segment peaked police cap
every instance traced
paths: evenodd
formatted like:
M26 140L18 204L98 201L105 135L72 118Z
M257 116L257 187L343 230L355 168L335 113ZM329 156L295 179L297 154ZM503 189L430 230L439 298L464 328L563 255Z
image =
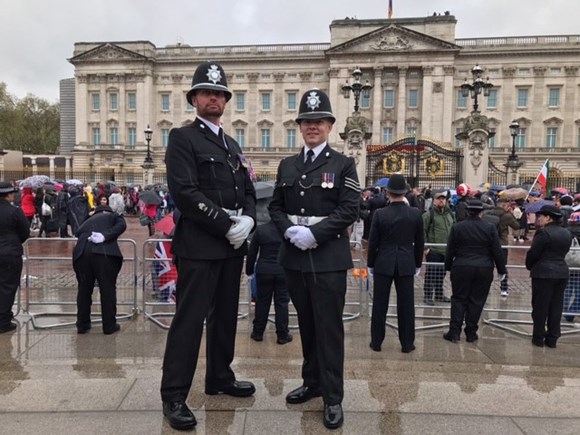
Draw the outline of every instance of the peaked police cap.
M192 97L196 90L204 89L224 92L226 100L226 102L230 100L232 96L232 92L228 89L227 84L226 76L222 66L215 62L210 62L201 63L197 68L193 76L192 85L186 96L188 102L191 104Z
M333 123L337 120L332 113L330 101L326 93L318 89L314 88L309 90L304 93L301 99L299 109L299 114L295 121L298 123L303 120L324 119L329 119Z

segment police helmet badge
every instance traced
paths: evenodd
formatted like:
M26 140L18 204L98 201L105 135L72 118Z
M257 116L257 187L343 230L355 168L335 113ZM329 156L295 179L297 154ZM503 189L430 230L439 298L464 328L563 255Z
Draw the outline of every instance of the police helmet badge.
M316 91L311 91L308 96L306 100L306 105L313 111L319 107L321 102L319 96L318 96Z
M206 74L209 80L213 82L215 84L218 82L220 82L222 78L220 70L219 70L217 65L213 64L208 69Z

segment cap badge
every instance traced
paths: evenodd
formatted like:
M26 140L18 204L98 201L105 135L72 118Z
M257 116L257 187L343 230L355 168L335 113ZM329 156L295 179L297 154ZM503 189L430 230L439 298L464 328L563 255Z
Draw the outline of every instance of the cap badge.
M210 81L211 81L215 84L221 81L222 78L220 70L219 70L217 65L211 65L208 69L207 76L209 80Z
M320 99L316 92L312 91L308 96L306 100L306 105L313 111L319 107L321 103Z

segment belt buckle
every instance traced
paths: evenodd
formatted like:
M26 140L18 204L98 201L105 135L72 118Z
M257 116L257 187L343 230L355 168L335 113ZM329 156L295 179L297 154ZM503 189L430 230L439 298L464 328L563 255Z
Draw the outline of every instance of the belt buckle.
M297 219L297 225L308 226L309 224L309 217L305 216L298 216Z

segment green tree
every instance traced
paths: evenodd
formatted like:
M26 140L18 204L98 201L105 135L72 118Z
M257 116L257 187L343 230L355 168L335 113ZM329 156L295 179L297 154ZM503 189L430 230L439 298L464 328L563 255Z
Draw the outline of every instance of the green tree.
M0 147L7 149L16 150L34 154L55 154L60 142L60 106L56 104L51 104L45 100L30 94L19 100L7 92L6 84L0 82Z

